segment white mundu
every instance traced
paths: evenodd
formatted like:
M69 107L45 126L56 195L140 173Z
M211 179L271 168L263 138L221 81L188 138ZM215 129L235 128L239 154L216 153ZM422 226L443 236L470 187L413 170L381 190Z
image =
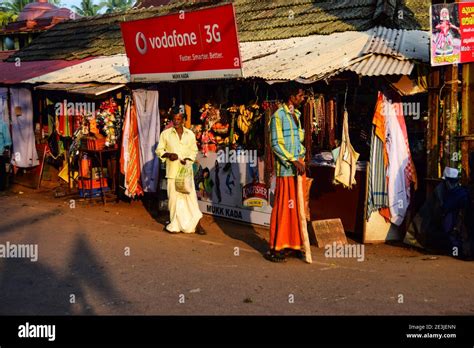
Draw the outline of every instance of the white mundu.
M160 158L166 153L173 153L177 154L179 159L175 161L166 158L166 174L167 182L168 204L170 215L170 222L165 228L171 232L180 232L191 233L195 232L196 227L203 215L199 208L195 188L193 184L190 194L184 194L176 191L175 186L175 179L177 174L181 159L189 158L193 161L195 160L198 150L194 133L187 128L183 128L183 132L181 140L175 128L171 127L161 133L159 142L156 153Z

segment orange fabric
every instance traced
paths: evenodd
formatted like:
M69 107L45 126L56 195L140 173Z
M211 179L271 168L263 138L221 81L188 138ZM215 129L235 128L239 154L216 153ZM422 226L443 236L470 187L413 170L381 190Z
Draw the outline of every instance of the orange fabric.
M278 251L289 248L287 249L301 250L303 243L301 236L300 222L298 213L297 184L296 176L289 177L277 177L276 182L274 206L272 211L270 225L270 249ZM306 176L303 176L303 181L306 181Z
M388 166L388 153L385 145L386 143L386 139L385 135L386 133L385 126L385 122L383 109L384 107L383 94L379 92L373 120L372 122L375 127L375 133L377 137L381 140L384 145L384 164L386 169Z
M379 214L384 218L387 223L390 222L391 217L390 213L390 209L388 207L384 207L379 209Z
M135 105L132 105L130 119L130 125L128 146L129 158L126 169L127 173L126 179L127 177L128 190L132 198L136 195L143 195L143 191L141 185L139 181L141 172L140 172L139 149L139 141L138 126L136 109Z

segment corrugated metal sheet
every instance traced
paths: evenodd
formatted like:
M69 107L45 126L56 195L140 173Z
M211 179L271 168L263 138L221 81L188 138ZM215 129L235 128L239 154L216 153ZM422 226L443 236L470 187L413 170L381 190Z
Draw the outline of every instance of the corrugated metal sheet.
M288 39L240 43L245 77L257 77L269 80L296 80L306 83L322 79L350 65L351 60L357 58L370 37L368 32L346 32L327 35L315 35Z
M78 64L30 79L24 82L31 83L87 83L91 82L108 83L117 83L121 84L130 82L130 77L128 60L125 54L118 55L93 58L82 64Z
M394 75L410 75L414 67L414 63L408 60L402 60L388 56L380 55L371 55L366 58L352 65L346 69L354 72L362 76L371 76Z
M375 54L390 55L404 59L414 59L429 63L429 33L424 31L414 30L409 31L405 30L392 29L383 27L375 27L369 31L371 34L371 38L367 43L361 53L362 55L374 53Z
M25 62L18 60L16 63L0 62L0 84L16 84L26 82L26 81L35 77L50 73L50 72L84 62L89 60L92 58L86 58L86 59L70 61L60 60Z
M377 27L365 32L345 32L324 36L320 35L280 40L241 43L241 48L245 77L258 77L268 80L296 80L303 83L309 83L332 76L342 71L349 70L364 76L401 75L407 75L411 73L414 67L414 61L429 63L429 33L417 30L409 31Z

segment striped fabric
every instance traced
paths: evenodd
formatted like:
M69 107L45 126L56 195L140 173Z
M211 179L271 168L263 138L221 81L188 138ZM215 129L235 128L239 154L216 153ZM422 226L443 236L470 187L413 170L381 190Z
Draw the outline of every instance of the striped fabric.
M370 168L368 182L368 197L367 220L373 212L385 207L388 207L388 194L385 168L384 163L384 145L382 141L375 133L375 126L373 126L372 135L370 157Z
M139 153L140 150L139 143L138 125L136 109L135 105L132 105L131 108L130 123L130 127L128 143L128 150L129 158L127 163L126 174L126 186L127 188L126 195L132 198L138 196L143 195L143 190L139 181L141 172L140 170Z
M305 157L304 136L305 133L301 126L300 118L301 114L298 110L295 110L295 114L299 124L296 124L287 106L285 104L277 110L270 119L270 141L275 158L276 176L295 176L296 172L294 167L291 162Z

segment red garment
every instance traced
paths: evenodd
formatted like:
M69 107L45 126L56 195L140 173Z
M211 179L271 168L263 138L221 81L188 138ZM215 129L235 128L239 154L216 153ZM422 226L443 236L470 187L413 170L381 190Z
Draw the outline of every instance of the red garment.
M297 177L293 176L285 177L276 177L275 199L270 222L270 249L278 251L285 249L303 250L303 241L301 235L298 200L297 197ZM306 182L306 176L303 176L303 182Z

